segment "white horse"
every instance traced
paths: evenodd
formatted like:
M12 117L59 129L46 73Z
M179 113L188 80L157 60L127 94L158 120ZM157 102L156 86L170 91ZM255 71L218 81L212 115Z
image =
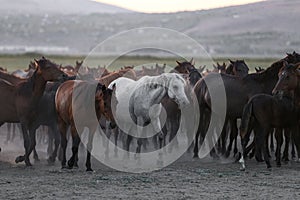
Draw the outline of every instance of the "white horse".
M128 134L126 145L126 151L129 152L130 143L133 135L138 138L138 145L136 150L137 156L141 151L142 139L153 136L161 131L161 126L159 117L161 112L161 100L166 96L174 100L180 107L189 104L189 101L185 93L186 82L179 74L171 73L165 73L158 76L145 76L137 81L122 77L117 79L110 84L108 88L115 89L117 101L118 103L116 107L115 114L116 123L121 130ZM148 135L150 131L151 135Z

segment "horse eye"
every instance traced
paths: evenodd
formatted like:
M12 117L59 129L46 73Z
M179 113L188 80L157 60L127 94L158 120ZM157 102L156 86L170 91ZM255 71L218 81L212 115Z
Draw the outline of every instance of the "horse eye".
M173 87L176 91L178 88L178 86L173 86Z

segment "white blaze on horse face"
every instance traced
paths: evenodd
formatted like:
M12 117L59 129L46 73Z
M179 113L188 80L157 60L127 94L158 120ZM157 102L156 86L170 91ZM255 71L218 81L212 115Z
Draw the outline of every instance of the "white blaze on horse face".
M171 80L169 81L169 85L167 86L168 90L168 95L171 99L175 99L180 106L188 105L189 103L189 101L186 95L185 90L185 86L186 84L184 79L178 75L176 74L172 74Z

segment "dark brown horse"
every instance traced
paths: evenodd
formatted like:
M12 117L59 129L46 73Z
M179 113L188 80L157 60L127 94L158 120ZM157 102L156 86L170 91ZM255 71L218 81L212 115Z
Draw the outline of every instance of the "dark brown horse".
M108 89L103 85L99 83L96 83L96 89L94 83L90 83L85 81L67 81L60 86L57 92L56 97L56 108L58 116L58 122L59 128L61 135L61 147L63 151L62 168L66 167L67 130L70 125L71 134L73 141L72 152L72 156L68 162L68 167L72 168L75 164L78 152L78 148L80 143L80 135L83 131L84 126L89 128L89 135L87 147L87 152L86 165L87 171L92 171L91 164L91 153L90 153L92 149L93 137L99 123L95 123L90 118L91 112L92 114L95 109L98 122L102 114L106 117L106 119L111 121L112 127L116 125L115 124L112 113L111 108L112 90ZM82 126L76 127L75 124L75 120L73 116L75 112L80 112L80 119L79 121ZM94 100L94 105L90 105L85 102L86 98L91 98L87 100ZM76 94L74 92L76 88Z
M245 150L245 144L249 141L244 141L249 138L244 136L247 136L253 127L256 131L255 139L256 151L263 151L264 158L268 168L272 167L271 166L267 149L269 148L266 146L268 138L268 134L272 128L289 130L289 129L297 126L298 118L298 110L297 105L295 99L295 92L299 94L299 91L291 90L284 86L291 87L292 83L298 84L297 77L292 80L290 75L288 74L287 69L289 69L295 73L300 73L295 71L298 67L300 63L296 65L289 64L284 61L283 67L279 73L279 80L273 91L275 95L273 96L265 94L259 94L252 97L246 105L243 113L240 131L243 146L243 150ZM276 131L275 135L277 140L277 144L276 155L277 166L281 166L281 157L282 135L281 131Z
M289 93L294 94L294 98L296 102L296 105L299 111L300 105L300 93L299 95L300 87L300 72L299 74L300 63L293 65L289 65L289 66L282 69L281 70L279 74L279 80L273 91L274 94L282 92L284 93L288 92ZM296 145L297 146L298 154L299 159L300 157L300 137L298 133L299 129L298 125L296 130L293 129L290 135L289 135L285 134L286 139L285 144L285 148L283 156L284 160L288 160L288 151L289 143L288 138L291 136L292 142L292 155L293 159L295 156L295 152L294 145Z
M48 60L43 57L41 60L35 61L36 69L32 76L25 81L21 83L16 86L9 83L5 81L0 81L0 90L2 94L0 100L0 108L1 112L0 121L0 125L6 122L13 123L19 122L21 123L24 141L25 155L17 158L16 160L20 161L25 160L26 165L29 166L31 165L29 157L35 145L35 136L32 127L32 121L36 120L37 112L36 105L38 104L42 96L46 86L47 81L59 81L64 79L68 76L59 70L57 65Z
M272 64L271 67L260 73L250 74L242 78L224 74L220 74L223 81L227 98L227 107L225 125L227 120L236 120L237 118L241 118L243 112L243 108L250 98L256 94L262 93L271 94L272 90L277 82L278 78L278 73L282 66L284 61L286 61L289 63L296 63L300 61L300 55L294 52L293 54L289 54L283 59ZM194 89L195 93L198 98L199 107L201 111L200 114L200 119L199 128L196 135L195 142L194 153L194 157L198 157L198 144L199 136L201 136L202 142L206 134L206 130L209 124L210 118L211 106L211 102L209 93L206 84L207 81L211 81L218 80L219 75L216 76L213 72L202 79L195 85ZM232 123L231 127L232 134L235 138L238 133L238 131L236 123ZM212 85L212 89L220 86L216 85ZM223 130L226 128L224 125Z

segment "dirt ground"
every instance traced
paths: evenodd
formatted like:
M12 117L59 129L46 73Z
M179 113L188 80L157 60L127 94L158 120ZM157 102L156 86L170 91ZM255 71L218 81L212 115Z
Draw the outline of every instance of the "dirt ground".
M209 158L201 160L193 160L191 154L187 154L171 165L161 170L149 173L135 174L120 172L111 169L105 166L93 159L92 162L94 172L86 172L83 162L86 158L80 158L79 168L70 170L66 169L62 170L58 161L53 165L48 165L46 158L45 148L41 146L37 148L42 161L33 163L33 167L25 167L24 163L20 164L14 164L15 157L22 153L22 145L8 144L6 145L0 142L2 150L0 154L0 199L114 199L217 199L300 199L300 163L290 161L289 163L283 164L281 168L275 167L274 161L272 170L267 170L264 163L258 163L253 160L247 162L248 169L244 172L239 170L240 166L239 164L230 159L213 160Z

